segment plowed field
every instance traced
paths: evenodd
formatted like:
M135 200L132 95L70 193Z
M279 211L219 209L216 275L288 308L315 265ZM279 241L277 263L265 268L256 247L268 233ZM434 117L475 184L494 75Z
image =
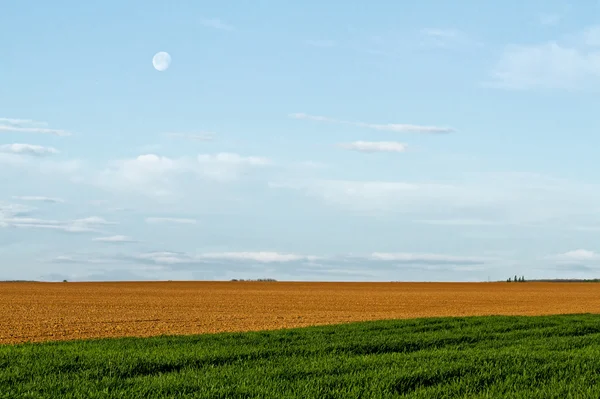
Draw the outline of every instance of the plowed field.
M267 282L126 282L122 283L0 283L0 343L12 343L108 337L188 334L275 329L370 320L440 316L500 315L533 315L579 313L600 313L600 284L590 283L313 283Z

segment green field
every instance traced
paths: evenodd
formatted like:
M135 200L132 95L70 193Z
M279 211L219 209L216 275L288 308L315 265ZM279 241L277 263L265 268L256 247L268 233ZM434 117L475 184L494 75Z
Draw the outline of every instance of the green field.
M458 397L481 398L600 398L600 315L567 315L538 317L499 317L435 318L412 320L369 322L268 332L238 333L178 337L134 338L0 346L0 398L244 398L439 398Z

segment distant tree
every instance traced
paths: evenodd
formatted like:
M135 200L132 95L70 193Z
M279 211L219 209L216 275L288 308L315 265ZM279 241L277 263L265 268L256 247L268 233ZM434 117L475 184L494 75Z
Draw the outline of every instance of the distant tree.
M509 277L507 281L507 282L511 282L512 281L510 277Z
M525 282L525 280L524 276L521 276L521 281L524 282Z
M68 282L65 278L63 281L64 283Z
M514 282L518 282L518 278L516 274L514 277L514 281L513 279Z

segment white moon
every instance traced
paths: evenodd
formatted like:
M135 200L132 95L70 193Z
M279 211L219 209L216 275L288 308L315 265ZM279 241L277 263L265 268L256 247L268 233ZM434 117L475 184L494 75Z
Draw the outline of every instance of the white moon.
M171 56L166 52L159 52L154 55L152 62L155 69L162 72L168 69L170 65L171 61Z

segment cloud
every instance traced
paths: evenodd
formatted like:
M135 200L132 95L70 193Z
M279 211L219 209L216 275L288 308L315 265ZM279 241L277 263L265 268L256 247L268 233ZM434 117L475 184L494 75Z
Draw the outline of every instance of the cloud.
M96 256L88 254L83 256L75 254L73 255L59 255L52 258L47 261L51 263L68 264L102 264L119 263L119 261L115 259L108 257Z
M52 147L45 147L37 145L14 143L12 144L8 144L0 145L0 152L4 153L24 155L39 156L43 156L57 154L60 152Z
M186 218L181 218L161 217L149 217L145 219L146 223L151 224L169 223L178 224L195 224L198 222L194 219Z
M56 129L52 129L42 126L47 126L46 122L37 122L32 120L8 118L0 118L0 133L4 132L23 133L32 133L47 134L59 136L69 136L72 134L64 130Z
M546 26L553 26L558 25L561 20L561 16L557 14L551 14L543 13L545 14L540 14L538 18L540 24Z
M336 42L332 40L306 40L305 43L310 46L322 48L331 48L336 46Z
M564 37L558 40L534 44L511 45L506 48L491 72L491 80L483 84L489 87L517 90L532 89L551 89L574 90L592 89L597 88L600 83L600 26L592 26L578 33Z
M271 161L269 159L262 157L256 157L254 156L246 157L233 153L219 153L214 155L208 154L202 154L197 157L198 162L204 165L207 164L216 164L239 165L243 165L262 166L271 164Z
M455 29L429 28L420 30L421 41L422 45L440 48L449 49L476 45L480 45L480 44L471 39L464 33Z
M75 178L75 173L82 170L83 163L78 160L65 160L63 161L55 160L43 155L50 155L49 153L42 155L43 150L38 152L37 156L32 152L36 150L32 148L21 148L20 153L5 151L0 151L0 175L5 174L17 173L22 174L24 170L30 176L35 175L42 175L46 176L50 175L55 176L62 175L71 178ZM26 154L24 151L30 151Z
M554 261L555 265L554 266L550 265L548 268L565 272L588 272L596 270L600 267L600 254L590 250L582 249L576 249L561 254L548 256L544 259Z
M368 259L375 261L392 262L399 264L410 264L414 265L423 264L446 265L481 265L491 260L490 258L476 257L466 257L446 255L434 254L396 253L385 253L375 252L370 255Z
M215 133L209 132L201 132L199 133L166 133L167 137L175 139L184 139L194 141L213 141Z
M108 255L88 254L63 255L52 258L50 262L57 263L120 264L140 265L161 270L182 271L203 271L222 275L230 272L241 273L260 273L293 275L303 271L303 276L328 274L365 275L366 271L374 272L371 277L392 268L407 271L439 271L460 272L480 270L484 267L498 261L498 258L470 256L460 256L430 253L410 253L400 252L396 253L378 252L359 255L353 254L345 254L329 256L322 256L272 251L259 251L203 252L192 254L183 252L163 251L154 251L141 253Z
M335 119L334 118L311 115L304 113L293 113L289 115L291 118L309 120L321 122L324 122L361 127L374 130L396 132L404 133L405 132L411 132L427 134L434 134L454 132L454 129L446 127L427 126L407 124L378 124L358 122L353 122Z
M200 22L203 26L219 30L231 31L235 28L231 25L226 23L219 19L215 18L210 18L212 19L201 19Z
M129 159L112 162L107 169L104 170L97 176L96 183L101 186L113 189L118 189L126 191L138 191L142 193L159 196L170 195L173 182L173 176L179 174L190 172L193 166L193 162L187 159L173 159L152 154L145 154L133 159Z
M17 200L26 201L46 202L47 203L62 203L66 202L64 200L60 198L41 196L13 196L12 198Z
M23 217L23 212L17 212L9 210L0 212L0 227L7 228L17 228L46 229L55 230L72 233L81 233L100 232L99 227L105 225L115 224L117 223L109 222L102 218L94 216L90 217L63 221L61 220L52 220L30 217Z
M383 181L320 180L299 180L284 182L270 182L269 187L279 189L288 189L300 191L310 197L320 198L330 205L347 210L362 211L387 211L398 210L407 212L416 208L432 206L438 203L467 203L470 193L459 186L431 183L418 183Z
M28 119L5 118L4 118L0 118L0 124L6 124L16 126L30 125L33 126L47 126L47 122L40 122Z
M582 249L575 250L569 251L568 252L554 256L554 260L555 259L562 262L578 262L595 261L600 260L600 255L593 251Z
M352 150L356 151L369 153L380 152L403 152L407 149L407 145L402 143L396 142L374 142L360 141L356 141L351 143L342 143L338 145L341 148L348 150Z
M219 260L235 261L248 262L273 263L298 261L305 260L309 261L318 259L318 257L312 256L307 256L295 254L263 251L264 252L229 252L207 253L200 255L200 259Z
M417 223L433 225L444 226L501 226L510 225L511 223L507 221L484 220L482 219L439 219L437 220L433 219L431 220L418 220Z
M129 260L136 261L144 261L149 262L154 264L167 265L192 264L199 262L194 256L179 252L163 251L155 251L157 252L152 252L133 255Z
M123 235L112 235L114 236L100 237L95 238L92 240L98 242L111 243L132 243L136 242L135 240L130 237Z
M312 161L308 160L310 161L302 161L297 163L292 166L304 169L319 169L326 168L328 165L325 163L317 161Z
M455 224L462 220L461 224L473 223L474 219L490 224L500 222L513 225L548 226L567 228L590 223L590 215L598 213L598 202L600 198L600 185L584 183L529 173L464 172L459 180L423 181L396 181L313 179L307 178L272 180L267 185L274 189L292 190L308 197L320 200L339 211L350 211L370 213L386 213L400 216L410 214L410 220L439 220L453 219Z
M132 259L142 260L148 262L161 265L205 265L224 262L229 263L259 263L263 264L272 263L285 263L301 261L310 261L318 258L317 257L288 253L282 253L269 251L251 252L213 252L194 254L188 254L179 252L163 251L152 252L134 255Z
M157 196L172 196L182 184L182 180L187 176L198 177L208 180L222 182L235 180L248 170L273 164L267 158L251 156L247 157L232 153L220 153L216 154L201 154L194 158L185 157L179 158L172 158L150 154L141 155L136 158L117 161L113 162L95 178L94 183L106 188L128 191L136 191L142 194Z

